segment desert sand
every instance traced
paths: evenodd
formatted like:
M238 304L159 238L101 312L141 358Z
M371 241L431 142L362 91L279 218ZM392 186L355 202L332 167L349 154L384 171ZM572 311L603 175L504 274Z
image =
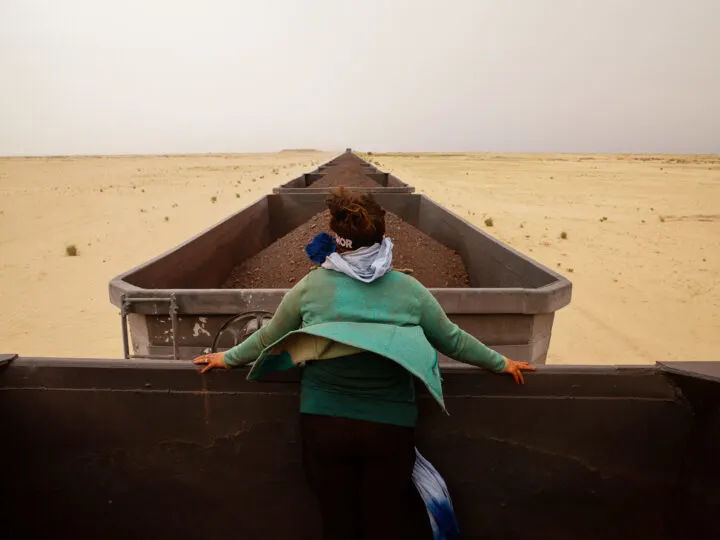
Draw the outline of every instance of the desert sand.
M573 300L556 315L547 363L580 364L650 364L659 360L720 360L720 156L574 155L378 155L370 158L432 198L522 252L573 280ZM490 227L483 222L491 216L494 226Z
M573 301L556 316L548 362L570 364L643 364L671 360L720 360L720 156L413 154L374 154L369 158L461 216L574 281ZM112 277L172 247L271 191L275 187L335 155L317 152L284 152L276 154L246 155L19 158L0 158L0 352L29 356L121 357L122 349L118 310L108 301L107 284ZM66 247L73 243L79 251L77 257L66 256ZM484 222L492 217L492 228Z
M283 152L265 155L153 156L111 157L17 158L0 159L0 330L0 350L32 356L122 357L121 326L117 308L109 303L108 282L112 277L169 249L251 203L281 184L332 158L334 154L309 152ZM77 246L79 256L66 256L66 245Z

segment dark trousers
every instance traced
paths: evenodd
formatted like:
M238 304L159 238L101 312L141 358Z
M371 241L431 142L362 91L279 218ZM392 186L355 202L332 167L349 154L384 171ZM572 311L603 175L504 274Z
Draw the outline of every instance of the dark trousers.
M322 517L323 540L391 539L395 540L410 539L417 540L432 539L432 533L425 507L411 480L415 459L414 428L326 416L301 414L300 423L303 453L303 462L308 482L318 500Z

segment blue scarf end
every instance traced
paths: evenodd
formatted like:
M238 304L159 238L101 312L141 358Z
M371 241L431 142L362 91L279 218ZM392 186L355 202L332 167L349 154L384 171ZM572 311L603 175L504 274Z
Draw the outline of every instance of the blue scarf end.
M460 538L460 531L454 511L449 501L447 499L443 500L433 500L426 505L429 512L433 517L435 522L433 527L436 538L447 540L456 540Z
M334 238L327 233L323 232L315 236L311 242L305 247L305 252L311 261L316 264L321 265L330 254L336 252L336 243Z

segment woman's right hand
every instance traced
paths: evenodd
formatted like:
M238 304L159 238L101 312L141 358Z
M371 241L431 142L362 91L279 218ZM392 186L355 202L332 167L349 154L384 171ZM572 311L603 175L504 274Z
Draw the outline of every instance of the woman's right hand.
M522 371L534 371L536 370L535 366L530 365L528 362L519 362L515 361L505 358L505 366L501 373L508 373L512 375L517 385L518 384L524 384L524 379Z

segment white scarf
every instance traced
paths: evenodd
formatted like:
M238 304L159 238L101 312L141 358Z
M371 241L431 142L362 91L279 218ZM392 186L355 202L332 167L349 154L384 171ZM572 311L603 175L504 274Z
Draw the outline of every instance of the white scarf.
M382 243L376 243L371 246L340 254L336 252L330 254L325 260L321 267L340 272L362 282L369 283L381 277L392 270L392 254L393 244L390 238L384 238Z

